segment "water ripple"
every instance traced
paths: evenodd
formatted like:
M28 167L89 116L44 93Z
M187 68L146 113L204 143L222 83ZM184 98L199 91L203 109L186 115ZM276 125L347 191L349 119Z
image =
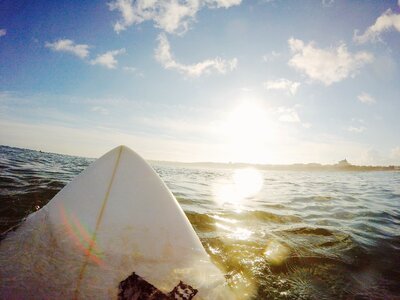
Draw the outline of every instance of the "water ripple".
M231 182L235 170L180 167L173 165L155 164L154 168L175 195L214 262L224 270L229 283L243 298L262 299L400 299L400 173L392 172L302 172L262 171L262 189L254 195L245 197L237 204L234 199L229 203L221 203L215 199L215 186ZM17 225L30 213L45 205L59 190L93 161L89 159L0 146L0 233Z

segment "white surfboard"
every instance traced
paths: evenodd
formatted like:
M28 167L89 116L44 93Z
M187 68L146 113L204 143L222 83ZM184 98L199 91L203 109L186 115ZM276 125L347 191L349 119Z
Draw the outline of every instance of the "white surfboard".
M170 191L149 165L137 154L125 146L119 146L97 160L58 193L48 204L38 211L28 216L24 223L14 232L9 233L0 244L0 299L117 299L119 283L134 272L163 292L169 292L181 281L199 290L194 299L232 299L233 295L227 286L222 272L213 264L180 206Z

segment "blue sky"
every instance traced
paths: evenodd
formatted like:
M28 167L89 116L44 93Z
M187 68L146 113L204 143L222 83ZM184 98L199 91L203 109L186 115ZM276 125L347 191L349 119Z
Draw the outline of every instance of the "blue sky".
M0 144L95 157L120 144L126 144L148 159L185 161L235 161L265 163L317 162L332 163L344 158L358 164L400 164L400 3L393 1L261 1L220 0L160 1L156 0L64 1L45 1L5 0L0 5Z

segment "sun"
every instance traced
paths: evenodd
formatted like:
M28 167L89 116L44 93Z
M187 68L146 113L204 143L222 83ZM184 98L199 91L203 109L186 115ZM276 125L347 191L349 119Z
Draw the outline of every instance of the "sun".
M267 109L260 101L248 100L246 101L241 101L227 116L222 128L222 132L227 143L227 151L234 162L260 163L268 161L268 156L269 150L267 145L271 143L277 136L274 130L274 125Z

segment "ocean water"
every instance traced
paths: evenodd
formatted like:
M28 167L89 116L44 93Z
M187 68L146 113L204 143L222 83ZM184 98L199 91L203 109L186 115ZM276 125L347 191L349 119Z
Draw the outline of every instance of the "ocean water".
M207 251L215 263L223 269L230 286L245 299L400 299L400 172L301 172L197 168L153 163L153 167L165 182L180 203ZM0 233L4 234L17 225L30 213L45 205L59 190L93 161L89 159L0 146Z

